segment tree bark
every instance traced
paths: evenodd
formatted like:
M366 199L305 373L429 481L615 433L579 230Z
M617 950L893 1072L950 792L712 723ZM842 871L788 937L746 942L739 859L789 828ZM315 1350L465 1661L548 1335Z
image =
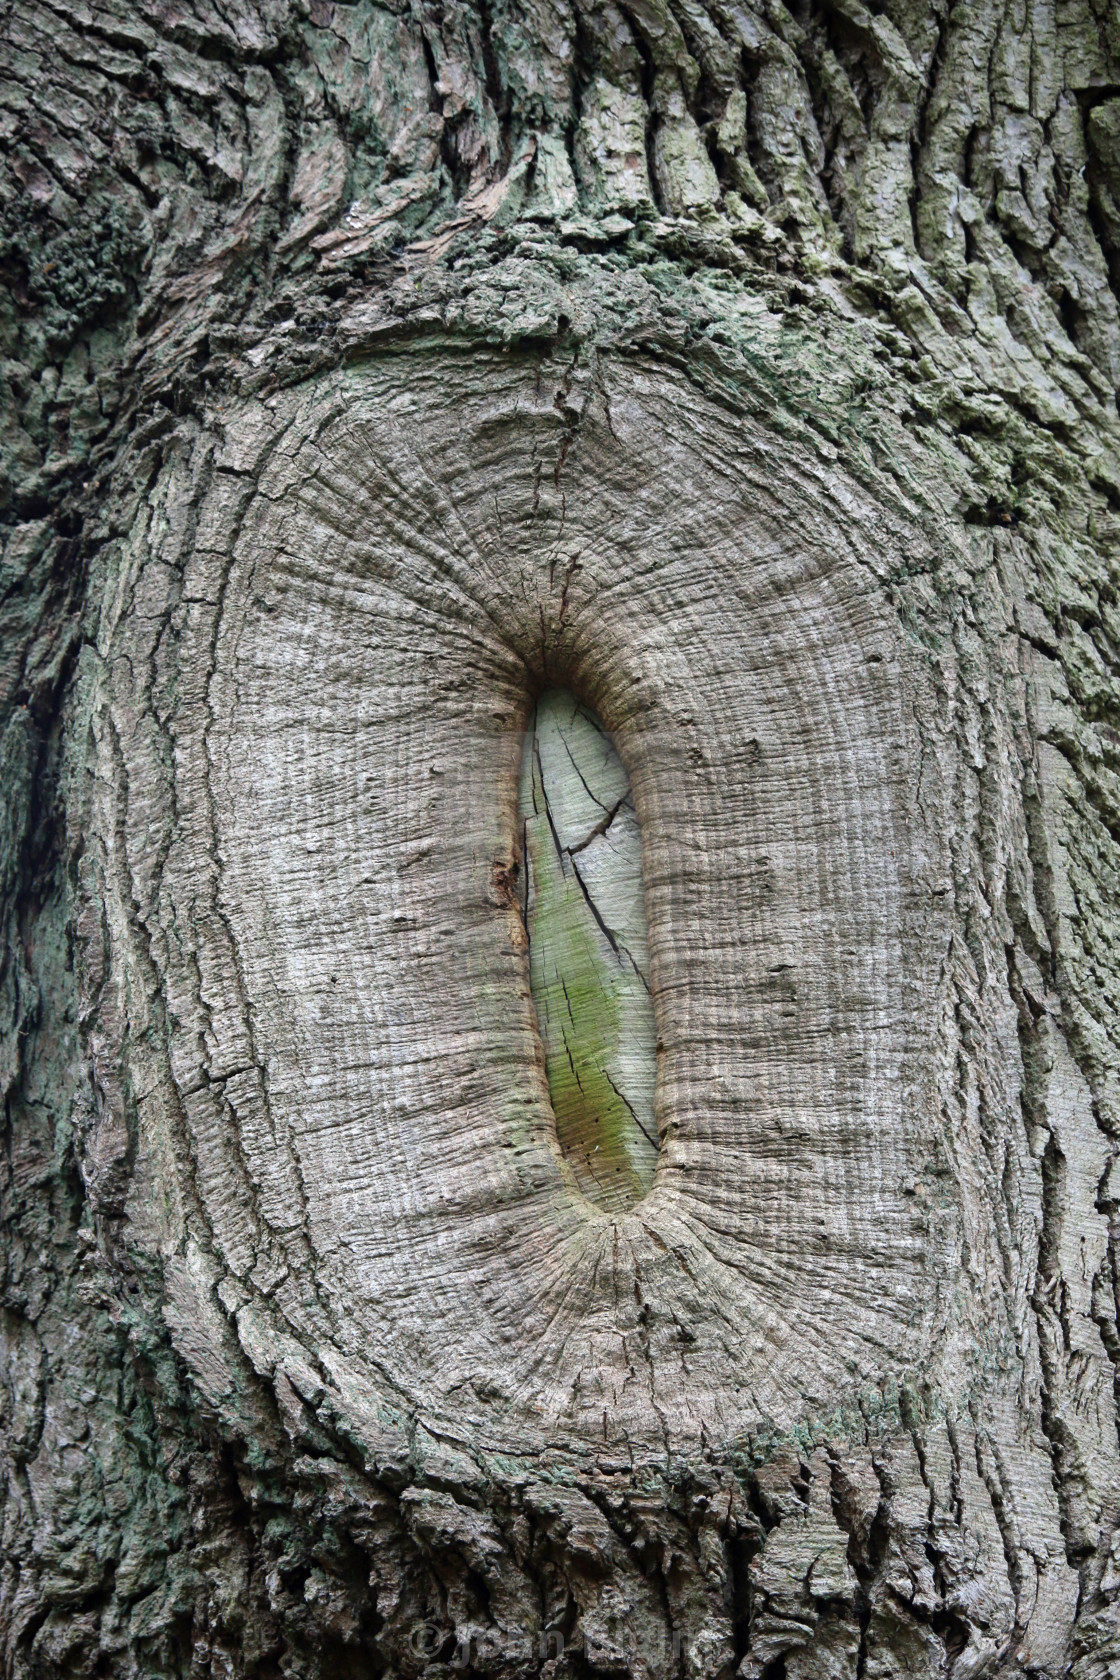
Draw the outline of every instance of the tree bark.
M4 481L0 1061L5 1100L0 1647L10 1676L619 1676L811 1680L1120 1674L1118 887L1120 880L1120 15L1108 2L833 0L356 0L10 0L0 98ZM625 993L552 1022L566 957L532 966L548 833L528 830L523 745L538 697L560 690L596 714L618 750L649 938ZM565 1119L556 1058L605 1078L624 1038L659 1135L623 1192L593 1190L589 1109ZM556 840L555 882L587 888L572 861L594 832ZM625 969L609 914L585 891L601 935Z

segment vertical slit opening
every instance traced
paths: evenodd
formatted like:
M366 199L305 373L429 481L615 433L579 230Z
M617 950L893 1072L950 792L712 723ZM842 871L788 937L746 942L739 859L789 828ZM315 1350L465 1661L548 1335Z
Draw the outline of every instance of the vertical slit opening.
M522 912L528 937L530 977L560 1149L582 1194L605 1211L620 1212L631 1207L650 1189L659 1155L655 1113L656 1031L649 975L648 935L639 825L627 774L615 746L595 712L569 691L553 689L539 696L530 719L519 786L519 822L523 857Z

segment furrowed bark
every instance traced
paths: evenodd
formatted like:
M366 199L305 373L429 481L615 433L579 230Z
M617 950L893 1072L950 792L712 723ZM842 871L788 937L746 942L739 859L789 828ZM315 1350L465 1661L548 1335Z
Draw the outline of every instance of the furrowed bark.
M1106 1677L1120 1666L1117 928L1120 503L1120 27L1112 6L691 3L185 6L21 0L6 11L0 108L4 486L0 1050L5 1093L1 1646L10 1675L483 1675ZM546 1005L531 973L521 752L535 702L563 689L615 740L632 794L648 932L658 1158L648 1194L597 1207L565 1154Z

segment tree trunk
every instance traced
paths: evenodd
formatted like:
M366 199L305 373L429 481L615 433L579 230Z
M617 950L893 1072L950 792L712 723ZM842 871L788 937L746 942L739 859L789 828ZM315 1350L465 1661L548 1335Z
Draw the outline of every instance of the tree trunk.
M1 1646L10 1676L642 1676L652 1680L1119 1675L1120 923L1120 14L1108 0L882 0L355 0L9 0L3 90L3 950L0 1063L5 1090ZM569 821L546 752L600 750L602 782L581 771Z

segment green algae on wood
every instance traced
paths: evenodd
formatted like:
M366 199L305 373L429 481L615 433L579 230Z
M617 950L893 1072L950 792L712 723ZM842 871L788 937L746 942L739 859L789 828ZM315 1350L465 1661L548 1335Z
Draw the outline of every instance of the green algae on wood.
M653 1101L657 1038L649 984L648 942L641 863L641 837L627 776L615 747L596 716L568 692L552 691L540 697L531 720L521 776L520 815L525 862L523 913L529 938L530 975L560 1147L583 1194L606 1211L624 1211L649 1190L659 1153Z

